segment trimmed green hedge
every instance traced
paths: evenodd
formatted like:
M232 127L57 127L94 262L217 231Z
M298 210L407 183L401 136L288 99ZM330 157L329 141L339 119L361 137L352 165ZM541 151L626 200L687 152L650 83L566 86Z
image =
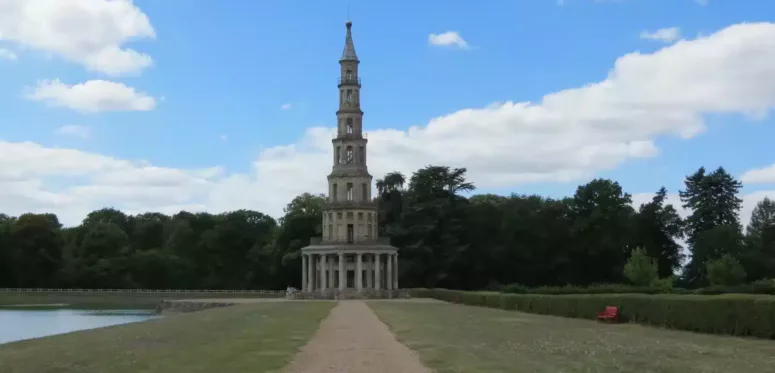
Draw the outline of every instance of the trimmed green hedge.
M576 294L662 294L666 293L673 294L693 294L706 295L729 294L766 294L775 295L775 280L771 279L766 279L747 284L734 286L713 286L691 290L678 288L670 288L654 286L650 287L636 286L624 284L600 284L582 287L570 285L562 286L545 286L530 288L520 284L511 284L502 287L501 291L505 293L524 294L540 294L553 295Z
M775 339L775 296L733 294L709 296L703 295L687 295L665 294L652 295L638 294L584 294L562 295L524 294L507 294L495 292L473 292L442 289L412 289L412 296L432 298L452 302L457 298L460 303L469 305L482 306L540 314L576 318L595 319L597 312L601 311L607 306L618 306L624 321L666 328L699 332Z

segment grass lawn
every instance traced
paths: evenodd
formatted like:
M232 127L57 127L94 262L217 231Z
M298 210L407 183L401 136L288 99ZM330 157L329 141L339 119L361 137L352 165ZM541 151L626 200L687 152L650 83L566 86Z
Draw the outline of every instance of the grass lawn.
M50 293L30 292L0 292L0 308L16 305L68 304L67 308L96 309L154 309L159 302L165 300L205 298L209 299L222 298L244 298L252 295L228 293L112 293L90 292L75 293L55 292ZM260 297L257 293L251 297Z
M594 321L543 316L503 310L444 303L432 304L385 302L368 303L383 322L389 325L400 341L419 353L424 363L440 372L542 372L551 373L574 372L658 372L662 373L713 372L743 372L748 373L775 372L775 342L659 329L632 324L600 324Z
M149 321L90 330L0 345L0 373L152 373L209 373L278 372L316 331L321 320L327 316L334 302L269 302L220 308L166 317Z

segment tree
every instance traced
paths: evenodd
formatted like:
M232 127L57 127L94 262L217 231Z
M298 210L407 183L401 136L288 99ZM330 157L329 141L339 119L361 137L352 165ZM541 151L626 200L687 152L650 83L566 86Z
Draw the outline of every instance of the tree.
M404 199L404 186L406 181L405 177L402 173L394 171L385 175L385 177L376 181L376 185L378 192L377 205L378 203L378 227L380 235L392 236L398 228L394 225L400 220L403 211Z
M406 181L404 175L399 172L395 171L387 174L381 179L377 179L376 184L377 190L380 195L384 195L395 191L399 191L403 190L404 185Z
M750 222L746 229L745 246L744 251L740 257L741 262L746 270L749 282L765 278L775 278L775 201L766 197L759 202L753 210Z
M61 226L55 214L23 214L16 219L10 229L10 240L12 247L11 254L17 287L49 287L57 283L61 266L62 251L64 242L61 232Z
M632 284L639 286L650 286L655 284L659 277L658 270L658 266L656 261L647 255L645 250L641 248L636 248L632 253L624 268L624 275Z
M684 223L673 206L665 203L667 196L667 188L661 187L650 202L641 205L638 212L634 217L634 231L636 244L645 250L646 255L655 259L659 270L659 277L668 277L672 275L680 268L683 257L681 245L677 242L684 237Z
M765 196L763 200L759 201L753 210L750 221L746 229L746 234L749 236L761 236L764 231L769 228L775 226L775 201L772 200Z
M621 186L616 182L604 179L595 179L587 184L578 187L574 197L568 201L569 215L574 222L571 233L574 242L569 257L575 264L574 284L587 284L599 282L611 283L623 281L623 268L629 253L632 228L630 222L634 211L631 206L631 196L623 192Z
M423 286L427 287L444 286L450 287L454 284L464 284L465 268L472 253L470 244L462 240L464 208L468 201L456 193L474 190L474 184L465 180L466 168L452 169L445 166L428 166L417 171L411 176L406 197L406 206L402 215L400 231L395 234L393 243L403 247L400 268L402 272L399 276L410 286Z
M728 254L724 254L721 258L714 260L708 261L707 265L707 275L708 279L712 285L729 286L742 284L746 277L745 270L737 259Z
M679 193L684 207L693 211L687 219L685 229L688 243L692 252L691 260L683 274L688 284L697 286L707 282L704 276L706 265L712 258L721 256L723 250L735 256L739 255L740 244L739 240L742 236L738 214L742 201L737 195L742 185L721 167L708 175L703 167L685 178L685 190ZM703 243L698 245L699 238L712 230L717 231L708 235L724 239L723 245L706 238ZM715 230L721 226L726 227Z
M0 213L0 287L15 287L15 280L13 264L14 246L13 246L11 234L15 219L7 215Z

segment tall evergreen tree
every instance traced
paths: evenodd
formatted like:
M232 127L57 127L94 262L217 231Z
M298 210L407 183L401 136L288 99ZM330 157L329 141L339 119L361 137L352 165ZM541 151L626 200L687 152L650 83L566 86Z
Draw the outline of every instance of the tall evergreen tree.
M684 236L683 227L684 223L673 206L669 204L665 204L667 196L667 188L661 187L651 201L640 206L639 211L635 216L634 228L637 245L644 249L646 255L656 260L659 271L659 277L663 278L673 275L680 267L683 257L681 245L677 242Z
M680 192L680 197L683 203L683 207L692 210L691 214L686 220L686 234L692 257L684 272L685 280L692 285L699 285L707 283L705 265L711 260L718 259L726 253L736 257L739 253L741 244L741 225L739 219L739 210L743 201L737 196L742 184L731 176L722 166L708 174L703 166L693 174L686 177L685 182L685 190Z
M741 262L745 268L748 275L748 280L752 281L764 278L775 278L775 201L766 197L759 202L753 210L750 221L746 229L746 242L744 252L741 258Z

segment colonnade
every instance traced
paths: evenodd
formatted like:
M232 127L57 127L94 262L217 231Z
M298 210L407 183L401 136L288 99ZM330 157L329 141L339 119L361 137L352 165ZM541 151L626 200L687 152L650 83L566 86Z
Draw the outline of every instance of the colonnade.
M333 251L329 252L302 253L302 278L303 290L309 292L318 290L324 293L328 290L337 289L341 290L350 289L362 290L360 289L391 290L398 289L398 256L396 252L342 252Z

